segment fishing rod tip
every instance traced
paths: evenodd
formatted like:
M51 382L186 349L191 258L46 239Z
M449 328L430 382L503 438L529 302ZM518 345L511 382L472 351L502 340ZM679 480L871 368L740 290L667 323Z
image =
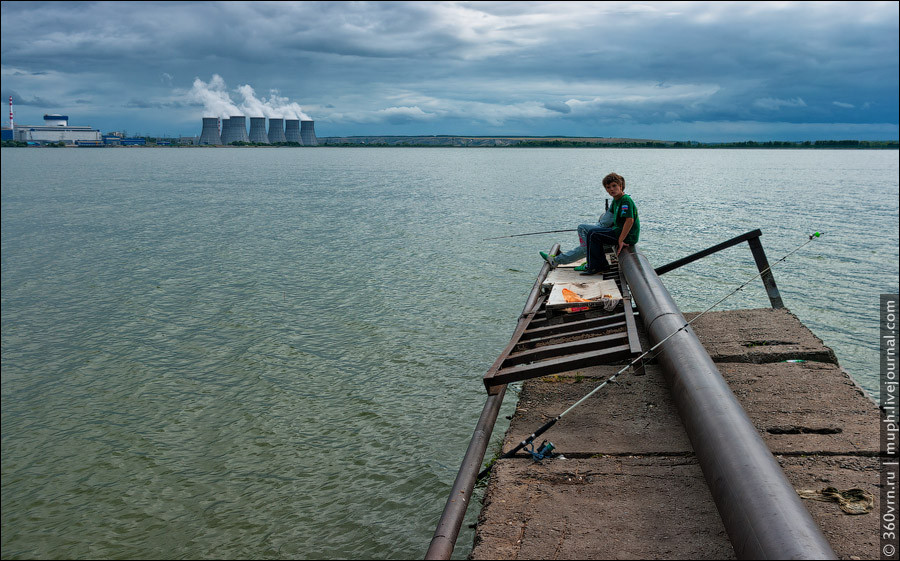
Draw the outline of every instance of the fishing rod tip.
M819 232L815 232L809 236L809 239L812 240L813 238L817 238L821 236L821 233Z

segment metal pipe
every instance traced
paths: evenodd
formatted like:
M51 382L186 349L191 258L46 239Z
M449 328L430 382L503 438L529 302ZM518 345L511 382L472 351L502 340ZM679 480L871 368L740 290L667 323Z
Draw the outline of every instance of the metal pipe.
M451 555L462 524L483 458L507 387L503 384L498 393L488 396L447 502L424 559L449 559Z
M835 554L808 512L692 329L688 326L661 345L658 360L665 374L685 428L737 557L741 559L836 559ZM652 343L656 344L685 326L686 321L652 267L644 256L627 247L619 256L620 270L624 274Z
M499 411L507 386L504 384L497 387L496 392L488 396L479 419L431 542L424 559L449 559L454 548L477 478ZM550 269L549 263L544 263L533 286L519 320L519 324L527 320L526 317L538 303L542 284ZM550 251L554 255L559 249L559 244L555 244Z

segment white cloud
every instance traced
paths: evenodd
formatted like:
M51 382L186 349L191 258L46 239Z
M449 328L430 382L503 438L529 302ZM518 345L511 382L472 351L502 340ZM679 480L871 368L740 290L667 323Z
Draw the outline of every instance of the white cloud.
M852 109L856 108L853 104L836 101L833 101L832 104L838 107Z
M417 106L411 107L405 106L403 107L391 107L377 111L375 114L379 120L385 120L389 122L426 121L435 118L435 114L427 113Z
M769 110L778 110L784 107L806 107L806 104L803 99L799 97L787 100L768 97L766 98L761 98L757 99L753 102L753 106L759 108Z

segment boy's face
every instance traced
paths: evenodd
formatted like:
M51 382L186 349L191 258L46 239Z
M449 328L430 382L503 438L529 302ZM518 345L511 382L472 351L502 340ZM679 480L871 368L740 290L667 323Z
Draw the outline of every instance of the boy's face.
M614 199L618 198L623 195L623 190L618 181L613 181L604 186L606 190Z

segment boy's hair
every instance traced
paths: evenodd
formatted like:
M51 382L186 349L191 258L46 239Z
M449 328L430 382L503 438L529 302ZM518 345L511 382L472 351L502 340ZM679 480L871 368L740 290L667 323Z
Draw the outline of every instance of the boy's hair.
M611 173L603 178L602 183L605 188L608 185L613 182L618 182L624 192L625 186L625 179L620 175L616 173Z

